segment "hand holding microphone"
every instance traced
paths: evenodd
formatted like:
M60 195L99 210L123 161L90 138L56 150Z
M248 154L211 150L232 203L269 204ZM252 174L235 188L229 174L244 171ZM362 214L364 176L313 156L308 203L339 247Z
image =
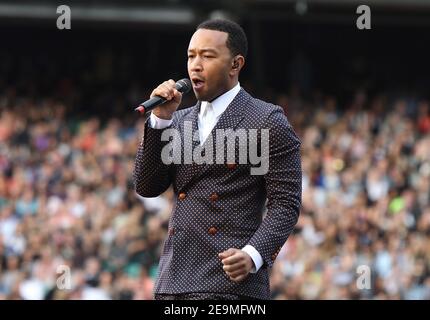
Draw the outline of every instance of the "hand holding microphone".
M139 105L135 110L143 114L147 112L152 110L155 116L164 119L171 119L173 114L177 109L181 102L182 98L182 94L190 91L191 87L191 83L189 79L182 79L175 83L171 78L170 80L164 82L154 89L150 96L150 99L146 101Z

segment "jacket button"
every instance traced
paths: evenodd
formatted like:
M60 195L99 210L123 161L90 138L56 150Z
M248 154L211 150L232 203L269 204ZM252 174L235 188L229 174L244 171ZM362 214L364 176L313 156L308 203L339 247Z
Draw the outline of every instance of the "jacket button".
M171 229L170 227L168 231L169 235L174 235L175 231L176 230L172 227Z
M186 197L186 193L182 192L178 194L180 195L178 196L180 200L184 200Z
M217 201L219 197L217 193L212 193L210 197L210 200L213 201Z
M214 227L210 227L208 231L209 234L214 235L217 233L217 229Z
M237 167L237 164L233 163L228 163L227 166L228 169L233 170Z

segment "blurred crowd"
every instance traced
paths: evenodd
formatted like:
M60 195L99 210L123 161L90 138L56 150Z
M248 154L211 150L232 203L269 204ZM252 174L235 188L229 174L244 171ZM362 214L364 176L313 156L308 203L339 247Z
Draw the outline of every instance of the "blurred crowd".
M174 196L171 188L158 198L143 198L135 194L132 178L136 150L142 136L143 118L126 121L119 117L88 116L80 119L68 117L74 112L56 99L35 99L20 97L12 90L0 94L0 299L152 299L152 291ZM302 211L296 229L282 249L271 272L272 299L430 299L430 108L427 100L391 98L382 94L368 97L365 91L358 91L345 104L333 96L316 94L304 99L295 89L270 100L282 106L302 141L303 187Z
M335 97L325 97L318 102L308 105L299 99L284 97L289 103L286 111L302 139L303 187L303 199L301 215L296 230L280 253L272 274L273 293L275 299L430 299L430 109L428 101L409 99L389 99L382 94L369 99L364 92L358 91L341 113Z

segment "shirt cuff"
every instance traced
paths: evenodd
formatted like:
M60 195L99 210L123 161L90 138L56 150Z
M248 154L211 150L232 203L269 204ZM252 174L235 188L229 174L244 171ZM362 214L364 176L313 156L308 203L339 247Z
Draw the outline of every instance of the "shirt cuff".
M263 260L261 256L257 250L252 246L251 245L247 245L241 250L247 253L252 259L254 263L254 266L250 272L252 273L256 273L260 269L263 264Z
M168 119L170 120L164 119L162 119L158 117L151 112L150 117L150 127L154 129L163 129L170 126L172 124L173 120L174 119Z

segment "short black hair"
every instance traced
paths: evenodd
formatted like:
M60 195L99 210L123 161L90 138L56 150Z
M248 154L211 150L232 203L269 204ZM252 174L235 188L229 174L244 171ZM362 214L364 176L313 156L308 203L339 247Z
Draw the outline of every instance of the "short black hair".
M228 36L226 44L233 56L240 54L246 58L248 49L248 43L246 35L244 31L240 25L235 22L229 20L221 19L214 19L205 21L198 25L196 30L203 29L214 30L228 33Z

